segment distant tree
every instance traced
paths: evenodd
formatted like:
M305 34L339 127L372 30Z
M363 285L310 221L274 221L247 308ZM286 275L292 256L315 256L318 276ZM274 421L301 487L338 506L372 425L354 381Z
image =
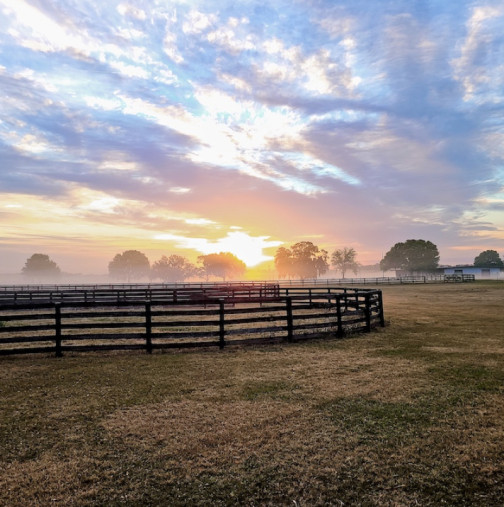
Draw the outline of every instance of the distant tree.
M359 265L356 259L357 254L354 248L350 248L344 247L344 248L336 250L332 253L331 259L331 263L333 267L337 270L341 272L343 278L345 278L345 275L348 270L352 270L357 275Z
M115 256L108 266L109 274L114 278L129 282L135 279L140 279L149 275L150 271L150 263L147 257L142 252L135 250L129 250Z
M36 253L26 260L24 267L22 269L22 274L30 277L34 279L46 279L59 276L61 274L61 270L55 262L51 260L49 256L45 254Z
M328 271L329 267L328 258L329 255L327 251L323 249L319 249L319 253L315 259L315 265L317 272L317 277L318 277L324 274Z
M497 251L493 250L487 250L480 253L474 260L474 266L477 267L500 267L498 268L504 267L504 263L500 257Z
M298 277L302 279L309 278L316 278L326 272L329 268L328 261L328 252L319 248L311 242L304 241L293 244L290 248L280 247L275 254L275 264L279 278L290 277Z
M286 278L292 276L292 268L293 262L292 253L290 249L283 247L277 249L274 257L274 261L277 272L279 278Z
M170 255L169 257L163 256L151 266L151 278L159 278L166 282L181 282L193 276L197 273L197 267L188 261L185 257L178 255Z
M229 252L221 252L219 253L215 253L204 255L198 257L198 262L202 264L203 272L206 277L213 275L214 276L221 277L224 281L228 278L235 278L241 275L246 271L246 264L233 254Z
M437 246L430 241L410 239L403 243L396 243L386 254L380 263L380 268L384 271L391 269L398 269L410 272L423 272L433 270L437 268L439 263L439 254Z

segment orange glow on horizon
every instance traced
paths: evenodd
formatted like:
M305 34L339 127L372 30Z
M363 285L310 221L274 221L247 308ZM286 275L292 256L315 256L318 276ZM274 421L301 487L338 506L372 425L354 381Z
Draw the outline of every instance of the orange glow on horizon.
M222 237L215 240L210 240L206 238L195 238L178 236L170 234L162 234L155 236L155 239L171 241L175 243L176 247L188 250L195 250L204 255L213 253L230 252L244 262L248 268L256 266L267 261L271 261L273 257L264 254L264 249L276 247L283 243L280 241L273 241L264 236L251 236L243 231L235 230Z

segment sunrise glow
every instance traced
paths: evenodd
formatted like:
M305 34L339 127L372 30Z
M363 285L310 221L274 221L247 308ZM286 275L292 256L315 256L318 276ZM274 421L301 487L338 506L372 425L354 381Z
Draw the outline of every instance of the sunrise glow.
M270 255L265 255L264 250L281 245L281 241L268 241L268 237L253 237L244 232L234 231L228 233L225 237L210 241L205 238L186 238L163 234L156 236L155 239L174 242L176 247L186 249L192 249L202 253L202 255L213 253L226 252L230 252L236 256L241 260L249 267L253 267L263 262L270 261L274 258Z

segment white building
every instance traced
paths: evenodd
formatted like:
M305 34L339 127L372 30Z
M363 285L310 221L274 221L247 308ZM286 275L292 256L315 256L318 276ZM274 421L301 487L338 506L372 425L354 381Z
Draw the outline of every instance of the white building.
M439 269L443 274L448 275L475 275L475 279L504 279L504 268L494 267L476 267L469 265L462 265L464 266L444 267Z

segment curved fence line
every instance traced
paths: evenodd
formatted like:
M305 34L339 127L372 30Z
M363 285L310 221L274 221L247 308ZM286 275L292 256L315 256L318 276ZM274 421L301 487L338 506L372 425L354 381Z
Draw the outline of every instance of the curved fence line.
M109 350L142 349L150 352L163 349L203 347L291 342L318 337L340 337L351 332L369 332L373 327L385 325L381 290L341 289L331 287L331 291L298 290L294 294L247 298L235 297L164 302L153 300L86 302L69 302L21 303L0 306L0 355L35 353L54 353L57 357L66 352Z
M137 287L133 288L92 288L70 289L71 288L17 290L0 292L0 305L7 306L17 306L23 304L67 303L104 303L146 301L169 304L174 304L186 302L209 302L222 299L227 302L239 303L269 301L284 297L304 297L309 299L320 295L365 293L373 290L365 288L332 287L316 286L312 287L290 286L284 287L277 284L267 284L248 286L243 284L239 285L226 285L215 284L202 287L198 286L178 287L157 287L153 286L148 288Z

